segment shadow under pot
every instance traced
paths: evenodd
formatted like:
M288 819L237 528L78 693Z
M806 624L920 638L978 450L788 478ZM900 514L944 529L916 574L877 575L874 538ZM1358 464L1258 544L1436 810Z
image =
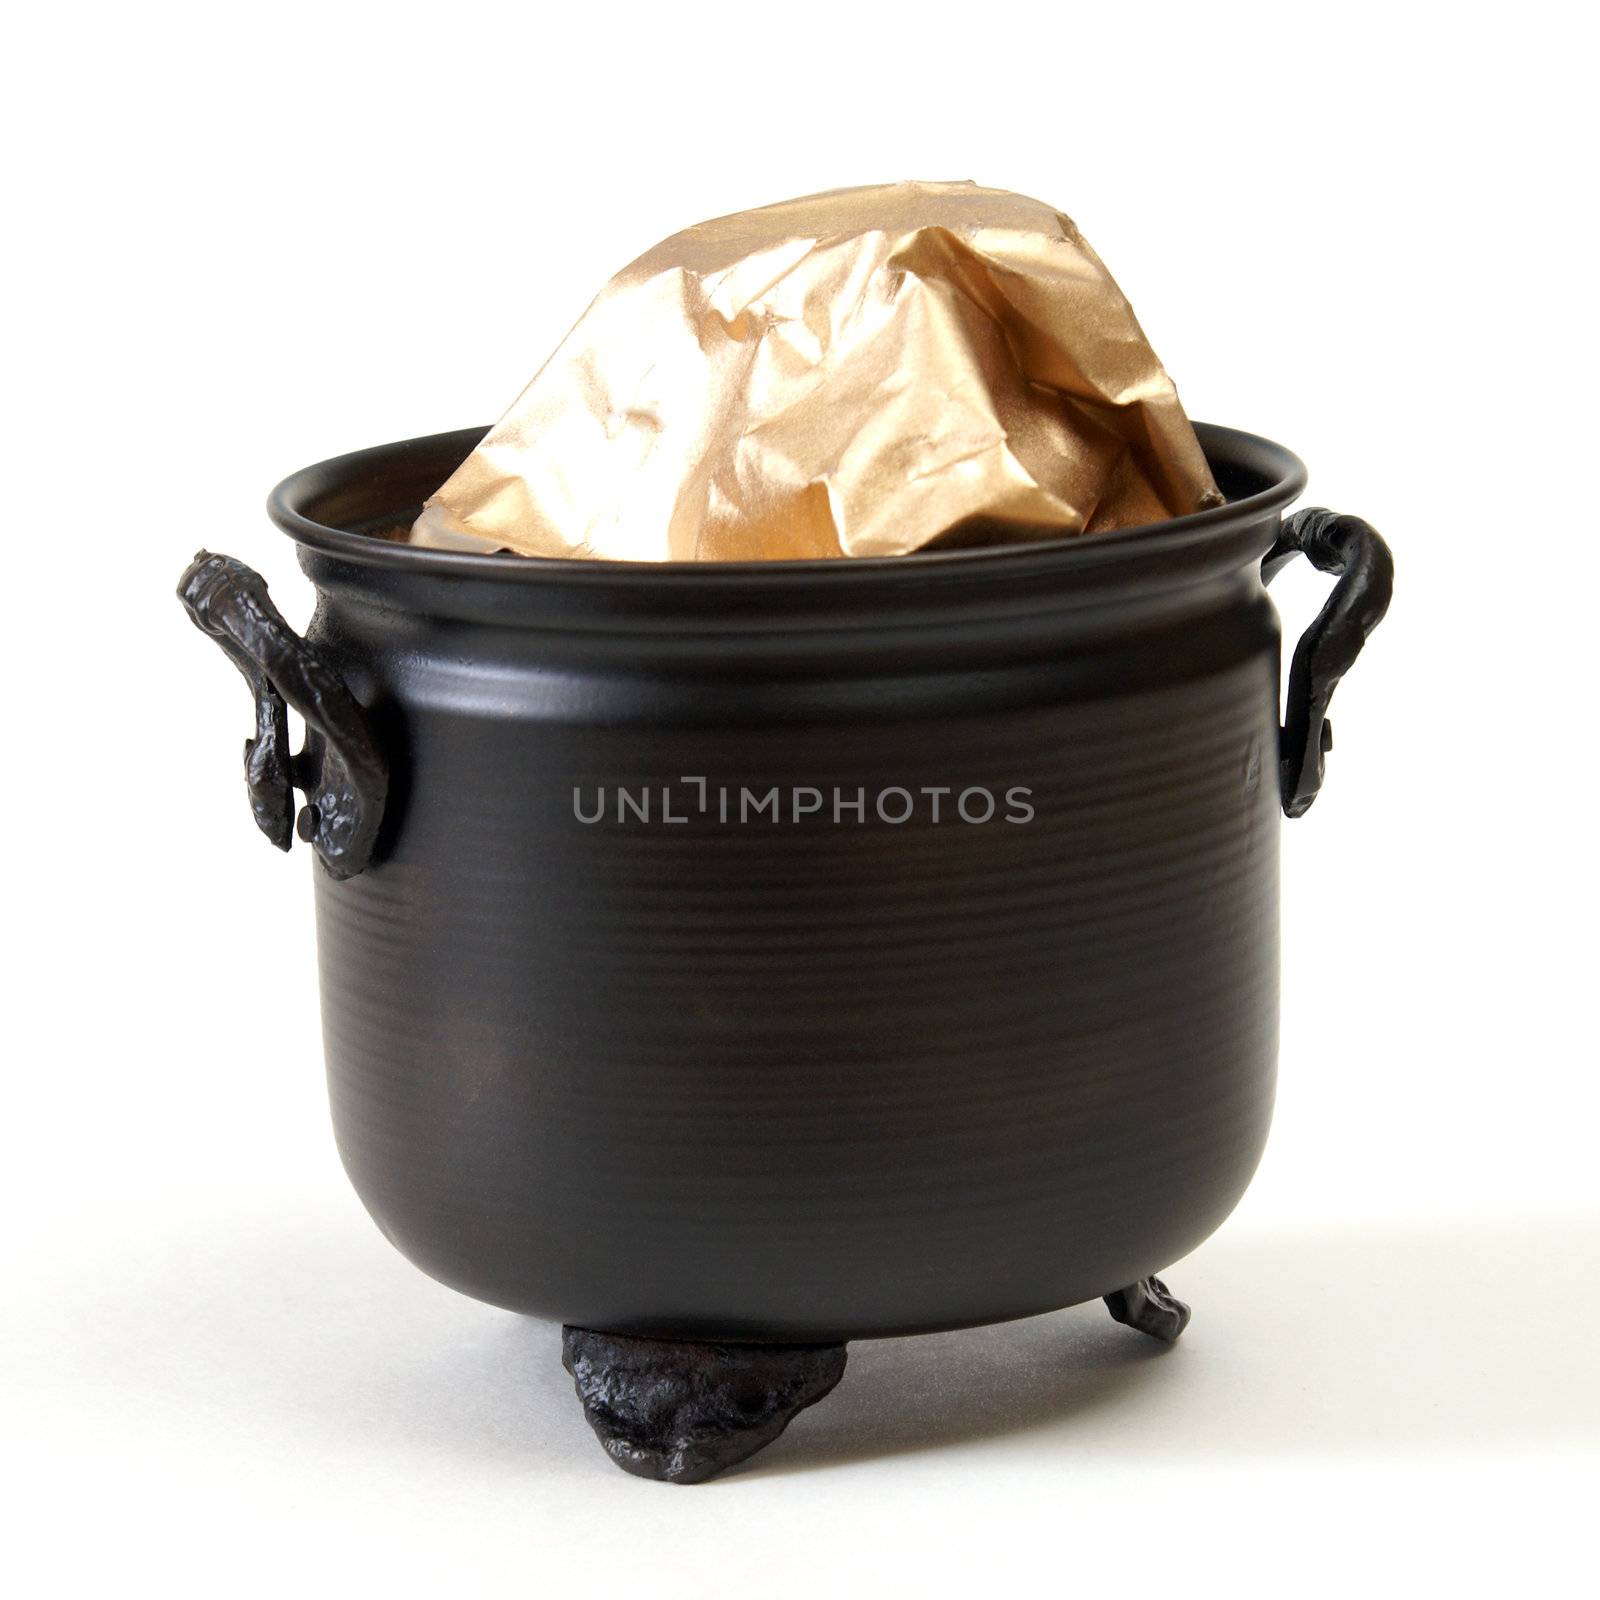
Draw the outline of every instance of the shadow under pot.
M436 552L396 538L482 434L477 429L383 446L305 468L270 499L319 598L304 639L287 626L250 568L202 551L181 581L182 603L234 660L256 697L245 775L258 826L286 850L294 827L312 845L327 1068L338 1148L357 1191L387 1237L423 1270L470 1296L565 1324L564 1359L611 1459L641 1476L696 1482L753 1453L840 1379L848 1340L942 1330L1038 1314L1102 1296L1119 1322L1171 1342L1189 1315L1155 1275L1210 1235L1245 1191L1267 1135L1277 1061L1278 812L1304 813L1322 780L1331 692L1389 603L1391 557L1365 522L1317 509L1283 517L1305 480L1298 460L1268 440L1207 425L1198 431L1227 504L1180 519L1083 539L841 562L644 566ZM1339 581L1295 652L1279 726L1279 625L1263 583L1298 552ZM306 719L305 749L289 752L288 706Z

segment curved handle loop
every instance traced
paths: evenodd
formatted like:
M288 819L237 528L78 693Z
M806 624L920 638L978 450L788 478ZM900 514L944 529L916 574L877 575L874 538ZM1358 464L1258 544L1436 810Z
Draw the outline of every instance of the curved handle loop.
M352 878L369 864L388 792L388 770L364 713L336 671L288 625L270 600L264 579L241 561L201 550L184 573L177 596L197 627L216 640L250 685L256 704L257 735L245 742L245 772L256 824L280 850L290 849L296 786L308 799L298 818L298 830L336 880ZM306 719L307 743L299 756L290 755L286 702Z
M1299 641L1292 658L1284 722L1280 738L1280 787L1283 810L1290 817L1302 816L1311 806L1323 781L1326 753L1332 748L1332 726L1326 712L1334 690L1389 607L1393 584L1393 557L1380 535L1362 519L1314 507L1288 517L1275 544L1262 561L1262 580L1266 584L1297 554L1304 554L1318 570L1338 575L1340 581Z

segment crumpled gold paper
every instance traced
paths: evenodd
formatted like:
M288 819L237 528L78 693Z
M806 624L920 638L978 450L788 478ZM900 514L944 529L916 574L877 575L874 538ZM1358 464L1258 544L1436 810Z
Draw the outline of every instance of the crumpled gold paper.
M428 503L411 536L427 546L639 561L719 561L898 555L942 542L1000 542L1117 528L1190 512L1221 500L1174 388L1110 275L1070 220L1036 200L968 183L903 183L831 192L702 223L661 243L613 278L509 411Z

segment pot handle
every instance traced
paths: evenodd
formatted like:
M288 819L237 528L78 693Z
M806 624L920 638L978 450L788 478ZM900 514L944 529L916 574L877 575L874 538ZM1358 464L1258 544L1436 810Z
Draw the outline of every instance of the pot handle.
M343 880L360 873L370 862L388 791L388 767L373 737L365 714L339 675L310 643L295 633L272 604L263 578L239 560L201 550L181 578L177 595L196 626L216 640L241 673L255 696L256 735L244 744L244 767L256 825L281 851L290 849L294 807L293 787L304 790L307 802L298 817L298 835L311 844L332 877ZM286 702L304 716L307 732L305 747L297 756L290 753Z
M1263 559L1261 573L1266 584L1297 554L1304 554L1318 570L1340 576L1338 584L1296 646L1292 660L1286 702L1286 720L1280 732L1279 778L1283 810L1290 817L1302 816L1315 800L1324 776L1325 755L1332 748L1332 726L1326 712L1334 690L1389 607L1393 583L1393 557L1381 536L1363 520L1316 507L1299 511L1285 521L1276 542Z

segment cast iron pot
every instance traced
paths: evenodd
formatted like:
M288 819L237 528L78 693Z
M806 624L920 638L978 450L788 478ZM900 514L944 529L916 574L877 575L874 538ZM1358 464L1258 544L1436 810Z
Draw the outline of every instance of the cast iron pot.
M1389 552L1366 523L1318 510L1281 517L1305 482L1299 460L1264 438L1204 425L1198 432L1228 504L1189 517L1101 536L874 560L650 566L432 552L393 540L482 434L471 429L362 451L296 472L269 500L319 598L303 640L275 612L260 578L237 561L201 552L179 590L194 620L228 650L257 695L245 766L257 823L286 850L299 786L299 835L312 843L327 1067L338 1147L356 1189L387 1237L426 1272L469 1295L567 1324L567 1360L607 1450L634 1472L693 1480L749 1453L838 1378L844 1341L1020 1318L1104 1295L1120 1319L1170 1339L1189 1315L1152 1275L1205 1240L1240 1199L1264 1146L1274 1092L1277 1016L1277 812L1306 810L1322 777L1329 694L1388 604ZM1283 727L1278 725L1279 627L1263 581L1298 551L1341 580L1295 653ZM288 753L285 702L305 715L306 749Z

